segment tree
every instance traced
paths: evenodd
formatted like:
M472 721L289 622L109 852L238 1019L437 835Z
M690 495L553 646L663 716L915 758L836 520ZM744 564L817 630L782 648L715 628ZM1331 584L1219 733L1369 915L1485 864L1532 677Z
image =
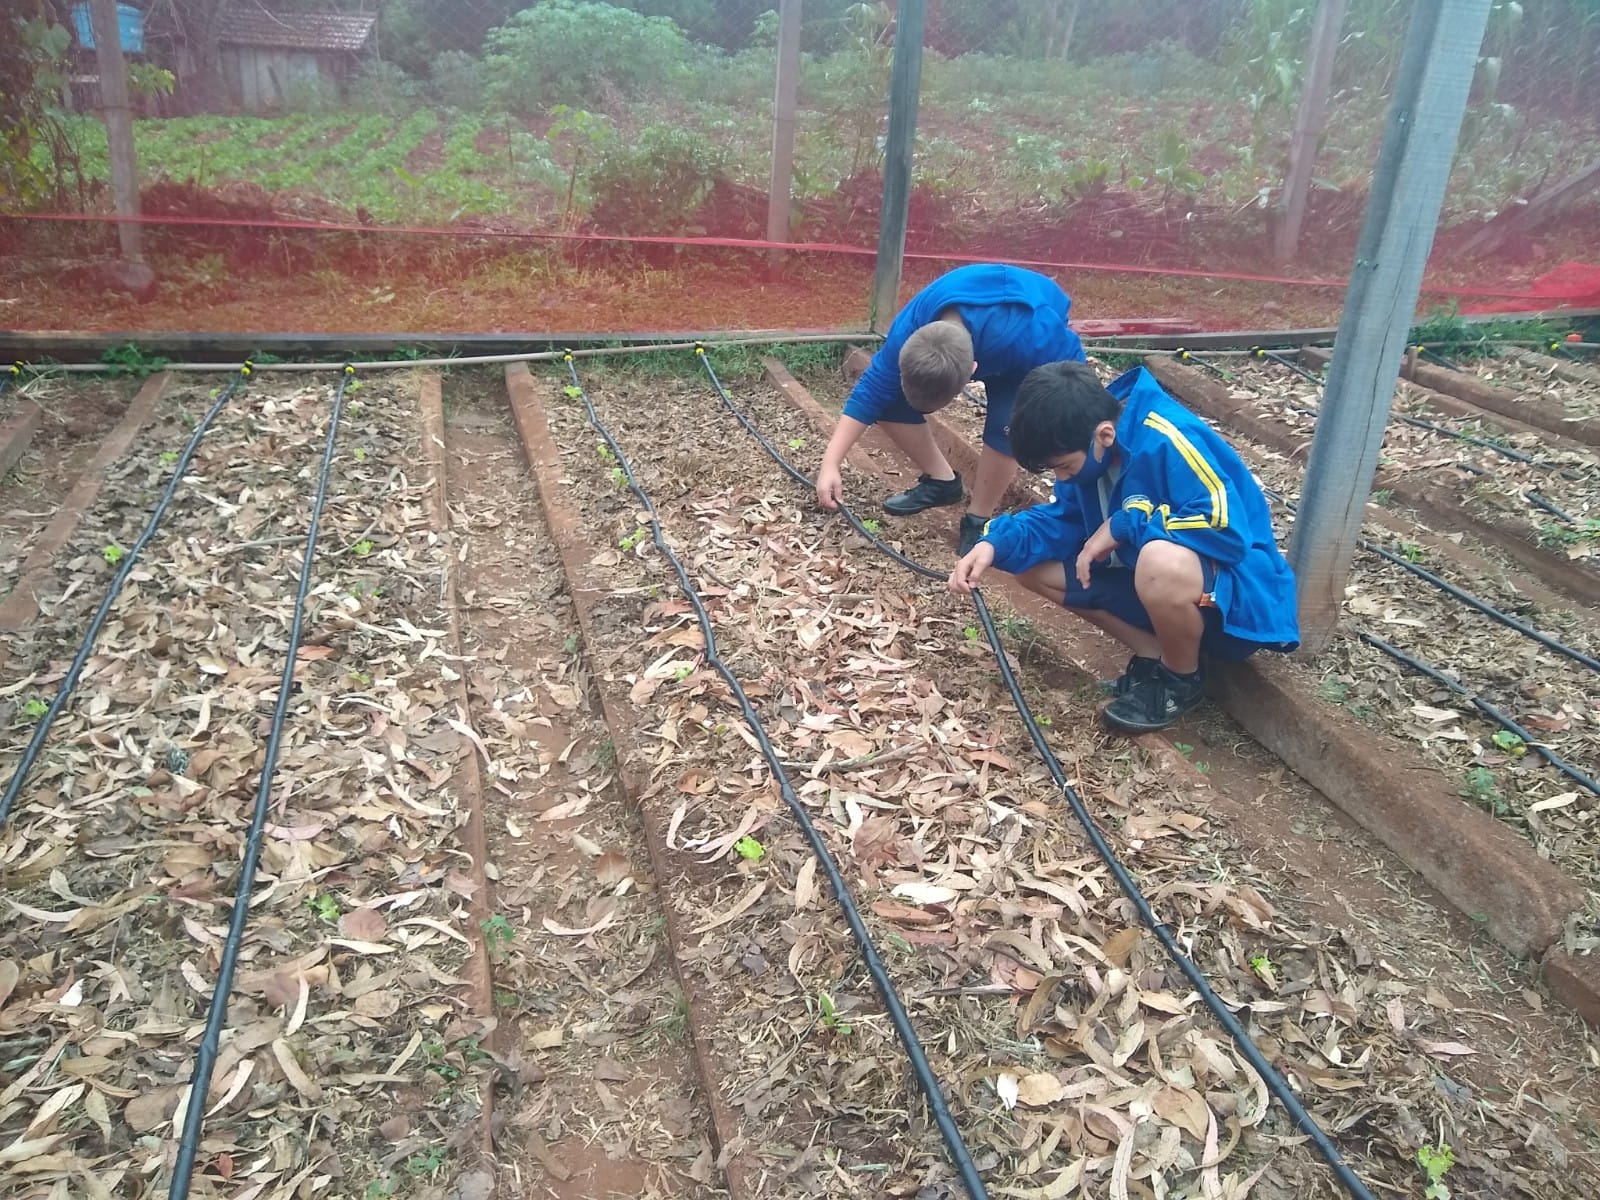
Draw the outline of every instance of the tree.
M19 8L0 25L0 165L0 202L17 207L28 207L58 194L65 176L77 162L65 132L61 93L66 80L67 54L72 40L68 29L53 20L47 0L14 0ZM49 166L41 165L36 148L46 148Z

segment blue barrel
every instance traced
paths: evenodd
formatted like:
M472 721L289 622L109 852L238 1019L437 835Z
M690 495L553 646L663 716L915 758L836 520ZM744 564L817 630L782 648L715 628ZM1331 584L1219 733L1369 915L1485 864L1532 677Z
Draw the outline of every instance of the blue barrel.
M118 4L117 9L120 38L124 53L144 53L144 12L130 5ZM80 3L73 6L71 12L78 40L84 48L93 50L95 46L88 3Z

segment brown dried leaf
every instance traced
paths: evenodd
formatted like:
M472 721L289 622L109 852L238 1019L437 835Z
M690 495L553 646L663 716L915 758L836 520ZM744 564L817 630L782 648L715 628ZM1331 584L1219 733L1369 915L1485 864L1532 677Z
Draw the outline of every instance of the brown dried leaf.
M342 932L352 939L369 942L381 942L387 931L387 925L382 915L377 909L369 907L360 907L345 913L340 919L339 925Z
M596 858L593 865L597 880L604 886L612 886L620 883L631 875L631 866L626 856L619 853L607 851Z

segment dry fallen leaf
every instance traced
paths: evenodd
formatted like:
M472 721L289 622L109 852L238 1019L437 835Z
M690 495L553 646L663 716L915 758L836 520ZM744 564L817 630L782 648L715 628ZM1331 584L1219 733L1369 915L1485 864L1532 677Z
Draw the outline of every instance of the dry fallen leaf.
M340 919L340 929L350 938L367 942L381 942L387 931L387 925L382 915L375 908L361 907L346 912Z
M593 862L596 879L604 886L612 886L620 883L631 875L631 867L625 855L613 852L604 852Z

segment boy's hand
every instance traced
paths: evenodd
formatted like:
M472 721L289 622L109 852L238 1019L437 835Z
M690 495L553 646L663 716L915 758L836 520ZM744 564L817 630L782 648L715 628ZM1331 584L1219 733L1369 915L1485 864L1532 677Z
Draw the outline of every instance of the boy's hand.
M948 582L949 589L958 594L970 594L982 575L994 563L995 549L992 543L980 541L970 552L958 561Z
M819 470L816 481L816 493L819 504L828 511L837 511L843 499L842 475L839 469L824 463Z
M1107 559L1116 548L1117 543L1110 531L1110 522L1108 518L1087 541L1076 562L1076 577L1081 587L1088 588L1090 583L1091 564Z

